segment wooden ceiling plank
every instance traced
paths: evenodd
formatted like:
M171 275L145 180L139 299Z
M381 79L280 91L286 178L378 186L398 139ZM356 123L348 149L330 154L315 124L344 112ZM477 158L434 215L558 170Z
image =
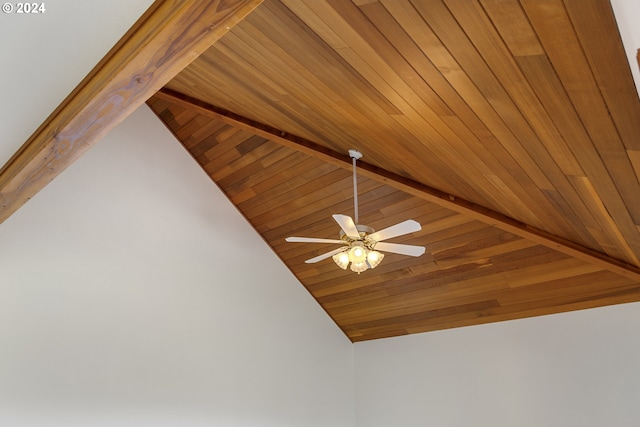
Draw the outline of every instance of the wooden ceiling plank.
M388 83L393 87L402 90L403 98L411 105L415 106L423 103L429 108L418 108L419 111L432 113L438 116L448 116L453 114L448 106L426 81L422 80L417 72L391 43L394 35L400 35L404 32L399 26L388 25L390 16L382 5L376 2L358 7L349 2L330 0L326 3L346 20L351 28L360 37L349 40L358 40L357 44L352 46L354 51L362 52L362 46L366 44L366 49L375 51L376 56L368 55L362 55L373 60L370 64L373 68L379 69L382 75L390 76ZM404 82L404 86L398 86L396 75ZM381 31L382 27L393 37L385 36ZM379 68L380 64L384 64L384 68Z
M498 142L493 133L489 130L472 109L474 103L470 101L474 99L477 105L474 109L483 112L492 110L485 98L444 45L440 39L406 0L390 0L383 2L385 7L410 38L411 43L399 39L394 42L395 47L407 58L417 58L411 62L413 67L420 71L423 78L435 86L439 93L462 123L469 127L475 137L469 138L466 134L459 137L464 141L471 141L477 138L483 144L468 144L470 149L475 149L480 157L494 156L494 161L488 162L493 166L511 168L518 165L511 155ZM529 178L521 168L517 174L510 168L511 175L517 177L520 182ZM427 61L419 60L418 53L412 53L414 44L421 50L422 54ZM449 122L457 117L443 117L444 122ZM435 70L426 67L432 63ZM444 78L447 84L437 82ZM456 130L459 126L450 126Z
M577 275L603 271L601 267L588 264L574 258L566 258L544 265L542 272L539 266L535 266L504 272L508 280L508 287L515 288L531 285L545 281L568 278Z
M269 58L261 58L263 54L253 49L250 55L254 60L258 57L261 64L271 64L267 67L260 67L260 78L270 82L278 81L287 86L289 91L295 90L295 94L282 98L283 105L288 105L286 114L295 118L295 122L311 121L318 123L328 123L326 115L331 115L331 119L338 122L348 120L348 126L357 127L373 126L372 103L346 103L342 100L345 94L349 94L355 99L362 99L368 95L357 91L362 84L348 85L344 88L338 84L338 89L344 89L343 93L335 93L334 89L341 79L329 79L331 86L327 85L324 78L333 74L320 71L328 68L328 64L320 62L314 65L315 55L308 55L308 48L320 53L327 50L302 30L300 34L310 45L304 47L305 52L299 52L297 56L305 58L305 62L299 63L290 55L296 51L290 41L279 38L279 29L292 26L301 27L290 20L280 21L284 16L269 13L278 3L271 3L261 10L261 16L266 15L264 20L259 16L244 25L242 29L234 32L236 43L242 43L246 40L259 39L261 44ZM299 100L304 99L306 105L314 105L321 99L329 108L317 109L301 108L296 104L287 104L287 100ZM330 145L344 136L338 134L330 134L331 128L327 128L324 135L316 135L324 140ZM326 54L322 56L335 64L336 59ZM283 73L282 70L292 68L293 73ZM366 112L360 112L359 105L367 108ZM389 114L380 109L379 114ZM322 111L322 116L312 116ZM288 47L288 51L283 50L283 45ZM318 79L315 75L320 75L324 79ZM268 78L264 79L263 74L268 74Z
M386 298L390 296L383 290L365 293L346 299L342 299L322 300L321 304L325 309L328 312L338 309L345 306L347 307L346 310L348 310L350 306L357 306L361 303L366 303L367 301L374 300L381 298ZM322 299L317 299L319 303Z
M594 215L598 222L599 228L605 232L604 235L614 243L619 258L624 259L628 262L636 265L640 265L640 261L633 250L629 245L618 226L613 219L597 193L592 182L586 177L573 177L572 181L584 200L588 202L588 206L594 213Z
M402 325L408 333L417 333L508 320L518 319L524 317L538 316L620 303L638 301L640 295L638 283L617 287L606 293L601 293L601 297L593 298L597 291L592 291L576 295L569 295L531 302L524 302L508 306L498 306L484 308L480 305L461 306L456 309L445 309L429 314L415 315ZM391 322L387 324L381 321L364 324L360 327L354 326L342 328L353 341L366 340L398 329L398 325Z
M479 0L483 8L501 34L502 38L514 56L525 56L540 55L544 54L544 50L529 23L521 7L517 1L491 0Z
M302 134L308 131L299 124L290 119L279 110L274 111L274 106L278 107L283 90L274 89L269 82L263 82L258 74L251 74L249 67L245 66L235 58L237 48L235 46L225 47L225 44L232 44L229 40L221 41L215 45L216 57L208 59L211 50L206 52L190 66L184 70L165 87L188 94L194 97L202 97L203 93L195 88L206 87L206 98L215 100L233 111L244 111L243 106L251 105L250 115L248 111L244 115L258 117L266 117L268 112L277 115L281 124L294 132ZM237 79L243 82L252 81L259 83L262 88L259 98L261 102L257 103L247 98L246 94L247 88L230 85L229 79ZM209 68L213 68L217 72L212 72Z
M297 230L308 230L306 223L309 219L314 219L322 223L334 225L333 219L327 215L327 211L332 213L353 213L353 203L350 198L350 194L330 188L317 190L307 195L295 198L286 206L281 207L277 212L269 212L253 219L257 222L262 223L269 239L280 236L284 237L294 232L298 235L302 232ZM363 188L363 194L372 189L360 184L359 188ZM382 185L372 180L370 186L375 187ZM316 209L312 215L308 215L308 209ZM348 185L348 181L336 187ZM338 232L334 231L331 235Z
M295 154L303 156L303 160L289 165L295 166L288 168L284 167L273 170L269 170L265 169L264 174L259 174L259 180L251 187L256 193L256 197L252 199L250 203L238 205L250 215L257 215L265 212L269 210L271 205L285 203L285 200L290 199L292 192L297 192L298 188L312 184L328 178L330 184L344 178L338 173L330 173L337 170L334 166L324 164L318 167L318 161L295 151ZM305 189L301 191L309 191Z
M341 46L333 46L336 51L362 75L370 81L379 80L381 84L373 83L375 87L402 113L411 108L409 101L402 96L403 94L414 100L419 104L424 104L422 100L415 99L416 95L411 91L393 69L381 59L377 52L377 48L371 45L354 29L349 21L338 13L333 6L326 2L308 1L299 1L283 0L284 4L297 15L302 17L305 22L317 35L327 42L332 34L337 35L342 41ZM400 84L400 88L395 88L389 81ZM311 15L315 15L316 19L310 19Z
M431 88L424 84L421 91L416 91L398 74L397 69L402 68L413 71L400 56L396 54L385 38L372 29L370 22L361 14L358 8L345 2L334 2L330 4L321 2L309 2L308 6L325 22L332 22L331 31L339 33L350 47L337 50L344 60L359 73L398 108L401 114L390 116L398 121L404 116L410 117L424 125L419 129L406 129L413 137L405 141L396 151L405 151L405 147L412 147L402 156L404 160L399 163L410 163L410 159L419 154L423 158L441 158L441 162L433 162L431 168L441 168L445 165L444 173L450 178L443 188L461 188L468 192L477 192L469 184L483 181L463 179L458 175L460 170L473 170L464 157L447 150L448 144L442 133L452 140L459 139L442 121L434 110L439 111L438 105L443 104L437 96L430 97L431 101L437 99L437 105L421 98L422 91L431 93ZM300 2L287 2L288 7L300 14ZM325 34L321 25L313 28L322 38ZM403 126L414 121L399 121ZM444 115L450 114L448 110L439 112ZM425 173L424 169L416 173ZM385 120L390 120L388 115Z
M368 120L364 115L358 114L358 120L349 117L357 112L344 104L333 102L338 96L332 96L333 90L304 67L297 64L295 58L277 44L262 34L260 30L251 25L247 24L242 29L235 32L233 37L237 44L245 44L245 40L260 39L264 50L253 49L249 46L245 46L246 51L250 52L249 57L261 63L270 63L270 67L261 68L254 74L265 75L268 81L281 81L287 85L287 91L279 103L279 109L292 121L304 127L304 123L331 123L327 118L327 113L338 112L333 119L355 123L365 122ZM324 135L319 135L310 127L306 127L306 133L327 141L329 144L344 137L332 126L326 126ZM321 104L328 107L320 109L311 107L317 104ZM292 69L290 73L283 73L282 70ZM299 102L306 107L301 110ZM245 69L253 69L248 65ZM256 79L252 75L251 80Z
M504 215L409 179L389 172L361 161L358 168L359 174L443 207L504 230L579 259L602 267L617 274L640 281L640 268L610 257L560 237L520 222ZM345 154L335 152L303 138L291 135L284 131L245 118L175 92L162 89L155 96L197 109L200 113L246 130L344 169L350 170L353 166Z
M388 318L366 321L360 323L342 326L343 331L357 331L360 333L367 333L373 331L379 331L393 329L397 329L400 324L404 328L429 322L435 319L440 319L459 314L468 315L486 311L500 307L498 302L494 300L487 300L485 301L473 302L456 306L451 306L433 310L415 313L406 314Z
M335 75L332 71L337 67L345 65L343 59L327 44L313 32L290 10L279 2L268 3L261 16L257 16L250 22L264 33L269 35L269 44L264 46L271 50L276 48L287 64L295 64L296 72L302 77L307 77L308 81L301 80L306 87L311 81L315 96L329 97L336 110L324 112L334 115L337 111L346 116L355 116L350 121L353 125L363 127L375 121L374 117L383 117L389 114L397 114L398 110L369 85L348 69L346 73ZM291 43L290 33L292 27L296 28L296 32L299 36L298 43ZM289 77L276 72L276 79L286 79ZM344 102L345 98L354 100L354 102Z
M438 217L433 217L424 227L426 235L428 235L430 239L436 235L435 233L441 232L446 230L453 229L463 226L471 222L475 222L476 220L452 211L443 208L439 205L435 205L440 209L440 213Z
M502 235L504 232L481 221L472 220L454 227L450 227L433 233L426 232L425 235L429 242L428 250L428 254L432 256L436 259L443 256L441 253L445 253L455 248L470 242L462 236L467 235L473 238L486 238L487 236Z
M561 278L542 281L522 287L515 288L510 292L504 293L497 298L502 306L506 306L529 302L554 299L560 297L574 297L578 294L582 298L596 299L611 292L621 287L631 287L636 289L636 291L640 291L640 286L626 278L619 276L612 276L610 272L604 271L600 271L590 272L586 270L581 274L577 274L568 278Z
M562 136L560 143L571 140L570 153L565 153L566 158L563 162L574 162L568 158L573 157L578 163L578 167L563 168L563 172L569 176L586 176L584 169L588 164L587 159L596 154L583 125L553 67L546 55L520 57L516 59L520 68L551 118L555 123ZM564 197L581 218L581 222L588 224L592 221L583 201L576 197L575 192L565 185L557 185ZM567 180L563 177L562 182Z
M249 213L251 209L263 209L263 205L271 200L275 203L275 199L288 191L281 187L285 186L290 189L303 184L302 175L309 170L311 164L315 164L314 160L294 151L279 146L279 150L271 154L270 164L268 168L261 162L256 162L254 171L251 175L239 176L237 180L229 182L226 191L230 195L250 187L256 194L249 206L241 206L243 211ZM318 175L324 175L325 171L318 171ZM271 193L270 198L264 193ZM270 144L278 145L269 141Z
M201 161L206 170L212 163L216 166L215 171L219 171L218 164L228 164L241 156L240 152L235 148L238 144L255 135L237 127L227 126L216 133L215 138L217 144L213 145L201 154Z
M610 206L621 206L621 201L614 184L600 156L592 143L583 124L547 56L522 58L518 59L521 68L534 88L539 97L560 129L566 140L571 141L572 150L585 172L583 174L568 177L572 182L582 176L597 177L595 184L598 193L603 195L602 202L606 202ZM591 235L599 226L603 219L592 214L593 210L589 208L592 204L590 199L575 200L575 191L567 191L563 189L562 194L576 212L580 221ZM628 214L623 216L621 225L627 230L634 229ZM634 233L626 233L629 239L634 239ZM596 234L591 236L596 241L602 241ZM601 246L604 252L609 253L605 246ZM624 250L618 247L618 253L624 253Z
M347 299L354 296L373 291L385 290L389 295L400 294L411 294L415 292L430 289L446 298L446 289L458 282L482 277L486 278L505 271L536 265L540 265L566 258L565 255L542 246L538 245L515 250L511 252L494 256L491 260L492 265L483 260L477 263L469 262L465 264L443 269L432 263L427 262L416 265L410 265L410 271L399 271L386 266L386 258L382 275L376 271L378 277L365 276L350 280L346 277L341 280L328 279L306 287L321 301L340 299ZM386 268L390 268L387 273Z
M565 298L559 301L563 303L549 307L544 306L540 307L534 306L532 308L530 303L523 304L517 308L510 311L502 310L498 313L496 309L490 313L479 313L474 316L466 316L462 315L449 317L440 323L432 322L429 324L410 327L406 328L406 333L413 334L453 328L519 319L525 317L532 317L593 308L603 306L634 302L638 302L638 295L631 286L628 290L622 290L600 298L595 302L590 300L574 302L569 301ZM369 336L376 336L373 334L367 335L361 334L356 338L352 338L352 341L358 341L367 340Z
M277 17L282 20L282 28L290 28L294 26L299 29L301 45L306 47L304 58L309 58L303 63L324 81L334 88L337 94L348 94L351 102L346 103L352 108L361 108L364 116L372 116L372 112L377 113L373 116L381 118L385 115L400 113L398 109L394 106L373 87L359 76L354 70L345 68L344 72L337 75L332 71L339 67L345 67L346 63L330 45L326 43L314 32L293 12L280 2L272 2L267 5L265 17L267 22L275 22ZM286 44L291 44L290 33L286 31L281 34L278 31L278 39ZM340 103L345 103L344 99L340 99Z
M484 234L476 233L478 237L474 235L470 236L470 239L465 242L444 250L432 254L438 266L445 268L459 265L481 259L487 259L491 257L493 252L491 249L506 242L519 241L521 238L511 233L506 233L492 227L494 231L494 234L482 233Z
M493 23L502 40L508 47L513 56L513 60L509 60L508 65L501 61L498 67L496 63L492 68L497 69L506 69L510 76L519 76L517 62L518 58L532 56L537 57L544 56L544 50L519 3L515 1L481 0L483 8ZM513 83L512 88L523 88L521 95L516 98L522 100L521 105L529 106L525 111L532 111L536 113L529 116L529 120L540 135L540 140L565 175L582 175L582 169L568 145L560 134L559 128L555 126L551 115L547 113L538 100L533 90L524 81L527 77L521 75L519 81ZM538 78L547 79L547 74L542 74ZM502 58L508 57L507 52L502 52ZM494 36L493 44L497 41ZM535 111L530 107L535 106ZM471 38L475 40L472 33ZM551 180L556 183L555 179Z
M536 195L536 201L530 207L541 207L535 211L548 225L556 222L547 215L555 210L548 203L557 204L558 200L548 200L549 192L540 189L550 189L557 185L564 184L564 189L570 191L571 187L555 163L549 160L549 156L545 149L531 144L538 139L525 121L514 111L515 106L482 58L476 52L474 47L444 6L438 2L430 2L428 7L417 1L414 5L420 10L425 19L451 51L455 58L444 62L442 71L477 115L481 118L503 145L498 144L491 138L483 137L482 141L494 154L506 150L515 160L490 163L506 165L512 177L509 181L521 193ZM528 141L529 150L537 150L536 155L542 153L547 162L544 173L532 156L518 140ZM562 225L564 235L573 239L577 235L574 231L575 224L567 221ZM425 54L433 61L442 62L441 58L436 57L425 49ZM411 34L414 39L419 39L424 31L413 31ZM452 67L459 68L464 65L464 70L453 74L448 70ZM554 179L545 178L546 170L555 171ZM397 7L396 1L386 1L384 6ZM489 104L487 99L495 99L494 105ZM469 114L465 114L464 120L469 123ZM520 137L516 138L512 132L520 132ZM571 205L565 202L565 208L570 209ZM524 220L519 214L516 218ZM465 82L465 78L474 80ZM523 168L526 172L523 178Z
M512 102L505 90L479 54L463 30L442 1L421 2L413 0L412 4L445 48L452 59L445 62L444 66L453 61L460 70L469 78L471 83L460 87L456 87L459 94L467 102L474 112L486 125L509 153L539 188L554 188L552 184L531 156L520 144L519 138L531 137L532 131L526 127L513 129L511 123L513 108L507 108ZM390 8L394 0L385 0L385 6ZM517 139L513 132L522 132ZM414 37L417 30L409 33ZM428 51L424 53L431 59ZM437 58L432 58L437 64Z
M640 182L640 150L628 150L627 153L633 166L637 178Z
M266 142L269 141L257 135L252 135L237 144L234 149L240 155L231 162L222 165L218 162L217 170L212 174L212 178L224 188L227 184L231 184L237 181L242 175L242 170L253 171L257 171L262 168L261 163L262 159L280 148L275 144ZM256 147L249 152L243 152L242 146L248 143Z
M495 299L509 290L508 282L504 273L496 270L486 275L468 278L454 282L435 286L424 287L408 292L383 295L379 292L370 292L377 297L365 299L360 296L370 294L366 293L348 298L335 299L339 304L327 304L328 298L320 299L327 310L335 320L342 324L348 325L368 320L377 320L404 314L417 313L488 300ZM407 284L420 282L420 278L413 276L402 281Z
M194 130L191 136L193 138L193 142L200 143L220 131L224 125L223 123L216 121L208 120L198 128ZM194 148L193 144L190 148Z
M481 56L502 86L509 98L499 112L519 136L521 143L543 170L552 186L548 187L540 187L546 197L545 191L558 189L564 194L572 194L574 202L579 199L564 174L579 172L572 154L566 143L561 137L554 123L525 78L508 48L482 7L476 2L453 0L445 0L446 5L463 28ZM563 215L557 215L555 209L559 202L549 205L550 200L545 200L546 204L539 207L541 211L549 213L543 223L556 223L559 216L565 220L559 224L561 230L545 227L549 231L564 235L573 240L579 238L581 230L576 232L573 224ZM525 30L533 31L526 18L522 17L521 22L509 22L519 29L524 26ZM574 208L570 202L561 201L563 210L572 212ZM516 216L517 218L534 225L524 217ZM484 6L492 6L491 1ZM487 9L490 13L493 8Z
M407 3L395 0L382 5L378 3L368 4L360 8L403 56L412 69L421 75L406 80L410 82L423 80L429 83L441 97L445 99L454 112L464 117L464 121L452 115L441 116L442 122L433 125L444 138L444 142L437 145L450 146L454 148L454 161L448 160L454 170L464 170L465 177L474 184L474 188L482 195L478 198L473 198L469 192L462 192L466 198L473 200L482 200L483 205L488 206L532 224L540 224L544 222L535 217L535 223L530 217L533 210L525 207L537 204L531 194L543 196L536 187L533 193L524 184L530 180L523 173L509 180L509 192L515 195L509 198L500 195L494 186L494 181L486 178L490 175L508 176L503 165L515 164L512 160L498 161L493 154L507 154L503 151L488 150L487 142L479 140L466 124L470 122L483 129L483 137L488 133L485 128L444 77L462 79L469 79L460 69L458 64L451 60L442 72L438 71L420 48L432 55L431 48L435 44L439 45L440 56L451 56L441 52L444 48L417 13L411 13L412 8ZM519 209L515 213L501 201L521 201ZM404 61L393 60L393 55L388 53L386 60L394 64L404 64ZM411 129L411 120L407 118L402 124ZM455 166L455 159L463 160L465 164ZM406 31L410 31L416 39L412 39ZM423 132L413 130L415 134L423 134ZM475 178L471 175L476 168ZM432 123L433 118L425 117ZM400 27L401 21L406 28ZM389 12L385 7L391 8Z
M211 120L201 115L197 115L203 119L207 119L202 127L194 131L190 138L184 139L179 138L178 132L181 128L174 119L175 115L172 110L178 109L183 110L187 110L183 107L178 107L168 101L153 97L146 102L149 106L167 127L189 151L194 158L197 158L213 145L218 144L215 140L215 134L228 125L220 121Z
M384 206L379 208L380 212L386 217L392 217L401 215L405 212L410 212L419 208L422 214L431 214L439 216L441 212L444 212L444 217L457 214L444 209L439 206L432 204L426 204L423 200L412 198L395 204L391 206Z
M102 137L109 130L119 123L202 52L210 46L260 4L261 0L235 0L224 2L176 2L156 1L116 45L36 131L0 171L0 223L5 220Z
M485 178L490 171L483 161L478 158L473 151L468 152L454 148L456 146L461 147L465 145L457 135L453 134L444 121L438 117L435 127L414 114L393 116L395 121L418 138L423 135L423 143L435 156L416 156L421 159L435 159L435 163L443 163L452 170L446 175L451 177L450 185L458 195L464 194L475 200L482 200L492 206L505 209L505 205L500 202L500 196L496 194L496 188ZM524 204L520 198L516 198L514 204L520 204L521 211ZM462 171L467 175L467 179L460 176ZM530 210L526 210L527 215L533 216ZM536 224L540 221L536 218Z
M282 43L290 54L294 52L302 57L294 67L272 67L271 52L262 52L260 57L252 56L250 60L243 59L242 55L251 55L248 51L234 56L243 66L236 70L240 76L230 75L227 67L238 67L234 60L217 65L224 57L219 53L224 50L225 54L233 55L240 45L227 43L233 39L249 45L256 49L267 50L244 33L241 41L237 36L238 29L234 33L229 35L171 82L170 87L199 98L215 99L227 108L251 118L270 117L266 121L310 139L316 140L328 146L337 143L351 146L360 144L361 131L368 131L378 124L391 121L389 115L398 113L369 100L381 96L376 88L359 75L332 49L310 30L304 30L300 38L296 33L295 42L290 36ZM288 73L295 79L295 73L301 65L320 78L321 85L333 88L331 97L343 108L349 109L352 120L347 123L332 108L322 107L325 116L343 124L338 133L327 138L327 126L330 131L333 127L326 121L315 123L315 128L322 126L322 135L314 134L294 122L310 122L306 116L297 116L297 121L289 120L280 110L280 103L256 93L260 103L245 96L253 91L247 87L246 81L277 81L286 86ZM264 13L269 17L274 14L280 18L276 22L290 23L279 15L284 9L289 17L294 15L285 7L275 2L266 4L260 8L260 13L252 15L242 26L242 30L251 25L261 28L261 21L267 21L267 26L262 31L270 34L259 33L261 37L276 40L279 34L288 25L275 25L268 19L260 19ZM377 144L381 149L390 140L416 140L415 136L391 122L384 130L368 138L367 144ZM405 150L396 150L383 154L381 150L369 150L368 159L373 163L385 161L390 157L404 168L412 166L404 160L415 157ZM206 95L195 93L189 87L191 75L208 66L216 72L209 71L212 81L207 84L202 80L197 82L198 87L208 86ZM448 184L443 178L445 170L438 165L417 171L428 181L440 187ZM230 105L229 96L223 93L222 87L229 93L239 96L246 95ZM294 107L297 112L307 110L307 105L298 103ZM248 78L246 69L253 68L254 79ZM321 56L325 60L314 64L314 56ZM220 73L225 75L224 84L216 78ZM297 28L304 24L298 23L295 16L293 27ZM295 100L290 96L281 100L285 103ZM309 105L317 104L318 100L311 99ZM266 80L264 74L267 70L270 74ZM357 102L344 101L347 97Z
M175 135L180 141L185 141L185 145L191 145L194 138L194 133L202 129L208 121L200 115L196 115L176 132Z
M372 309L377 307L379 312L384 312L388 303L395 301L403 301L407 312L416 312L424 309L419 305L430 304L428 309L441 308L468 303L485 299L493 299L505 293L510 292L507 271L516 271L520 268L537 267L539 271L544 271L546 265L564 259L557 254L540 252L539 248L532 248L521 252L530 256L503 263L499 259L508 257L495 256L490 264L470 263L446 269L437 269L430 271L419 272L402 278L391 283L384 283L369 285L363 288L355 288L321 298L318 301L337 300L344 302L335 314L341 313L345 316L356 315L356 311L366 305L370 305ZM388 299L372 299L361 304L352 305L348 304L352 297L368 293L368 291L385 290L389 295ZM485 293L475 299L476 294ZM334 314L334 310L329 310L329 314Z
M486 175L493 173L486 163L486 158L478 154L488 154L484 147L470 131L465 134L468 138L464 139L453 129L466 129L465 124L458 120L453 128L447 123L452 123L448 118L452 116L452 112L440 113L428 102L432 109L416 107L416 112L422 120L412 114L394 116L395 120L415 135L418 140L425 135L432 135L439 138L428 146L450 166L452 173L464 170L465 180L479 195L472 199L484 201L504 212L505 206L500 203L501 198L497 197L491 181L485 179ZM376 31L369 30L370 24L360 24L358 30L369 43L376 46L377 52L385 62L391 65L394 70L398 70L411 89L418 94L431 93L433 83L438 84L438 89L431 97L441 102L437 92L444 92L448 101L459 98L439 72L435 69L416 45L385 8L380 3L370 3L360 8L376 27ZM529 193L521 192L515 200L525 199L523 203L532 202ZM344 3L334 2L334 6L343 5L339 10L342 17L346 8ZM414 125L422 121L430 127L424 128ZM471 197L471 193L460 188L461 193ZM531 209L520 209L527 216ZM419 32L426 30L422 21ZM352 25L357 20L348 19ZM351 16L360 17L352 12ZM426 75L417 72L422 70ZM490 164L500 164L494 161ZM519 180L512 180L515 184ZM415 102L410 103L415 106Z
M451 316L441 322L434 321L427 324L411 326L406 328L406 333L412 334L489 323L513 320L522 318L561 313L571 311L587 309L603 306L633 302L638 301L638 295L632 286L628 289L612 293L612 295L600 298L595 302L590 300L574 302L566 298L558 299L558 304L551 307L546 307L543 302L542 307L536 306L531 307L531 303L525 303L511 310L499 309L486 312L469 315L461 315ZM367 340L369 336L374 337L378 335L372 333L366 336L364 332L359 332L359 335L351 338L353 342ZM386 332L382 331L377 334L383 334Z
M608 109L589 62L585 56L585 48L574 31L573 23L568 15L562 0L551 0L537 1L524 0L522 4L547 53L587 131L593 144L606 168L601 174L589 177L598 186L598 192L605 205L621 228L637 255L640 256L640 238L634 224L640 224L640 184L636 178L617 129L611 116L613 112ZM594 29L601 27L606 20L599 17L589 20ZM554 19L549 19L551 9Z
M472 294L477 291L482 292L487 292L499 289L508 289L506 279L503 272L499 272L490 276L475 277L433 287L424 288L418 291L422 295L429 295L429 298L441 298L445 296L452 299ZM318 299L329 313L345 313L355 308L361 307L371 302L388 298L393 298L397 295L398 298L407 300L407 296L411 297L412 293L401 293L391 294L385 291L382 290L353 295L347 298L337 298L333 296L329 296ZM414 301L410 297L408 301Z
M408 206L404 211L399 210L390 214L379 209L379 217L373 218L369 217L372 221L367 221L375 230L380 230L394 224L399 223L408 219L413 219L422 225L422 230L413 234L413 236L428 237L430 232L437 231L430 226L435 222L444 218L461 217L461 215L442 208L437 205L428 203L420 199L413 197L403 200L401 200L389 206ZM421 205L413 205L409 201L419 201ZM435 226L444 227L443 222ZM458 224L465 223L461 220Z
M364 303L357 309L351 307L347 310L342 310L345 314L336 314L334 309L330 313L335 320L342 326L359 328L370 322L391 323L406 316L417 316L440 310L444 310L453 307L480 303L493 300L504 292L504 288L494 287L487 290L468 291L466 294L448 298L444 301L438 299L432 294L427 293L424 295L419 292L415 292L410 295L411 306L407 304L407 296L394 296L376 300L375 303ZM487 287L488 281L482 284Z
M632 75L629 70L626 54L620 37L617 24L610 1L588 0L580 2L563 0L594 76L624 145L629 150L640 150L640 100L636 92L630 89L635 86Z

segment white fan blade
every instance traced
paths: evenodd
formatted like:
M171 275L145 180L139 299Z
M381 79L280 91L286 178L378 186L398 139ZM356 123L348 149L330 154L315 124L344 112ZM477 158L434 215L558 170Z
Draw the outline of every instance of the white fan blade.
M413 220L407 220L379 231L371 234L368 237L378 242L395 237L419 231L421 230L421 225L417 221Z
M337 214L332 215L334 219L340 226L347 236L354 238L359 238L360 236L355 224L352 218L346 215Z
M425 248L421 246L415 246L411 245L388 243L380 242L374 245L374 249L382 251L417 257L425 253Z
M339 248L328 252L313 258L306 260L305 263L315 263L330 257L345 250L344 246L343 248Z
M287 237L285 240L288 242L311 243L332 243L345 244L347 243L341 240L317 238L295 237Z

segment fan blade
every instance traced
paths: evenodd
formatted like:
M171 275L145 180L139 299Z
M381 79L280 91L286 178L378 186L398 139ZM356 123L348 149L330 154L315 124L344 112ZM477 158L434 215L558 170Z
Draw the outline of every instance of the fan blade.
M334 250L333 250L313 258L306 260L305 263L315 263L330 257L345 250L347 248L339 248Z
M407 220L379 231L371 234L368 237L376 241L381 241L395 237L419 231L421 230L421 225L417 221L413 220Z
M352 218L346 215L338 214L334 214L333 217L336 222L337 222L348 237L359 238L360 236L355 224Z
M421 246L415 246L411 245L388 243L380 242L374 245L374 249L382 251L417 257L425 253L425 248Z
M332 243L345 244L347 243L341 240L317 238L295 237L287 237L285 240L288 242L311 243Z

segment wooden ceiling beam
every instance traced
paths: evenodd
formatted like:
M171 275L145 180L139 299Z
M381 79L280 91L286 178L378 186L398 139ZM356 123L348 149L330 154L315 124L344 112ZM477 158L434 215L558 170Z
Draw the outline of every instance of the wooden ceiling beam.
M361 161L359 165L359 174L450 210L454 211L555 250L633 280L640 281L640 268L601 253L521 222L500 213L459 198L436 189ZM352 169L352 162L346 153L339 153L300 137L208 104L163 87L155 96L194 109L204 115L243 129L323 161L348 170Z
M189 1L173 1L157 0L89 74L59 106L0 170L0 223L5 220L109 131L124 119L198 56L258 6L263 0Z

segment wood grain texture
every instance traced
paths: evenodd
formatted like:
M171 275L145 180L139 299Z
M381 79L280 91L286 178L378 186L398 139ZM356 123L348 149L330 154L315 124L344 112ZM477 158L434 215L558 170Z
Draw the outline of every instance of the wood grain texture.
M261 0L230 0L213 2L191 1L156 1L132 28L49 117L0 171L0 222L7 218L112 128L122 120L249 13L259 4Z
M640 300L640 234L640 105L609 3L604 0L394 0L365 1L315 0L266 0L256 11L169 83L152 101L154 109L351 340L357 341L555 313ZM284 243L285 235L300 235L335 238L337 231L330 214L351 212L350 162L343 153L354 147L365 154L359 173L361 180L361 219L377 229L412 217L423 224L423 230L399 241L428 247L421 259L389 255L377 269L358 275L338 269L330 260L310 265L303 261L327 250L325 245ZM203 115L213 120L214 136L193 138Z
M307 265L303 261L334 248L325 244L286 243L284 238L291 235L336 239L339 229L330 216L336 213L353 215L352 182L348 157L321 147L315 152L313 142L279 132L275 129L163 90L148 101L149 105L190 152L200 165L219 186L298 279L352 341L359 341L567 311L640 300L640 278L636 275L615 274L603 261L589 262L548 242L540 244L537 233L522 237L523 226L487 220L485 212L472 209L470 202L423 196L418 184L366 164L359 171L359 201L361 222L378 230L412 217L424 226L420 232L396 238L392 242L427 246L426 254L418 258L388 254L377 268L358 275L338 268L331 259Z
M359 174L429 202L532 241L623 276L640 281L640 269L633 264L628 264L574 243L566 239L529 226L503 214L390 172L361 161L359 165ZM154 96L155 103L162 100L183 108L191 119L197 113L201 115L197 121L193 120L185 127L177 128L170 125L178 138L182 135L191 135L189 129L194 122L200 127L204 117L208 117L259 136L277 143L348 171L352 168L351 160L343 154L335 152L305 139L210 105L171 90L163 89ZM226 188L225 183L232 185L253 176L257 171L243 169L230 177L231 165L227 165L220 170L214 170L205 166L214 181ZM610 235L614 236L618 243L624 246L625 242L615 226L597 197L584 194L583 198L588 199L597 217L606 219L602 226L609 229ZM585 193L593 193L592 186L583 180L583 186L577 181L573 184L580 192L583 187ZM253 158L244 156L241 162L250 162ZM630 248L626 247L630 257L634 257Z
M167 85L171 89L340 154L354 147L367 154L367 164L512 219L531 228L635 267L640 267L640 186L635 155L640 137L640 107L609 3L602 0L433 0L429 1L391 0L356 2L325 0L269 0Z
M352 341L366 340L576 310L640 300L640 105L609 2L602 0L264 0L231 0L223 1L157 1L152 7L0 171L0 221L5 219L144 100ZM303 262L330 249L324 244L286 244L284 237L294 235L337 239L338 228L330 214L353 214L350 148L362 151L359 192L361 222L378 230L412 217L423 225L422 231L397 238L392 242L426 246L426 253L417 259L389 253L379 267L359 275L338 269L330 259L312 265Z

